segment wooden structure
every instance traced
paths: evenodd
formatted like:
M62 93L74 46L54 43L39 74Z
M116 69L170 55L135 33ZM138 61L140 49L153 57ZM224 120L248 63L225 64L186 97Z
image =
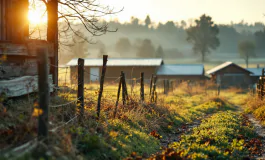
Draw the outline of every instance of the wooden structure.
M205 75L204 65L202 64L171 64L169 65L163 65L158 69L157 74L159 80L168 80L185 81L195 81L206 80L207 78Z
M211 79L216 82L216 83L221 85L222 88L231 87L231 86L236 87L246 88L250 86L252 83L251 77L249 76L253 73L248 70L237 65L231 62L226 62L222 64L208 71L207 70L207 74L211 75Z
M249 70L251 72L253 73L251 74L250 75L252 83L253 84L257 83L262 75L262 72L263 68L262 68L256 67L258 68L247 68L247 70Z
M262 70L262 74L259 79L257 83L257 92L258 96L262 101L264 99L265 93L265 72L263 68Z
M109 58L108 60L107 67L107 71L105 77L105 81L107 82L111 82L115 80L119 77L120 77L120 72L122 71L125 73L126 79L137 79L139 83L140 81L140 73L143 72L145 73L145 77L151 77L153 73L154 74L156 73L159 68L163 63L163 60L159 58L150 58L146 59L138 58ZM100 79L100 72L102 69L102 59L98 58L92 59L94 58L89 58L85 59L85 65L84 82L87 83L94 82L98 82ZM74 83L76 82L77 72L77 59L73 59L66 65L70 66L70 70L71 82Z
M25 94L35 91L37 87L37 59L36 57L38 48L43 48L48 50L49 56L49 61L54 60L54 45L43 40L33 40L29 39L29 25L27 17L28 13L28 0L0 0L0 57L7 57L1 59L5 59L0 61L0 93L4 92L9 97L19 96ZM49 80L52 81L52 76Z

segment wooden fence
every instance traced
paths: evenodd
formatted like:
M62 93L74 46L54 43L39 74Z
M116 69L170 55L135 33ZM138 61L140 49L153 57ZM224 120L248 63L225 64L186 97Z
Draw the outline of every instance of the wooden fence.
M265 75L264 77L265 72L263 68L262 70L262 75L259 79L257 85L257 94L260 99L263 100L265 93Z
M64 124L62 126L76 119L77 119L81 122L84 116L84 102L86 99L84 93L86 89L84 86L84 72L87 72L84 67L84 59L78 58L77 85L77 94L76 99L71 102L64 104L53 106L49 105L50 97L48 74L49 66L47 50L43 49L39 49L38 60L38 75L40 78L38 79L39 109L44 112L39 116L38 131L38 140L42 140L48 144L48 131L56 131L60 126L49 130L49 120L48 118L49 108L54 107L63 107L70 104L75 103L78 111L71 119ZM113 78L117 78L119 81L118 86L117 97L113 113L114 119L118 111L118 107L120 99L120 93L122 96L122 105L128 105L130 102L130 96L128 95L128 91L126 81L126 76L122 70L119 77L110 77ZM144 85L145 87L144 80L144 74L143 72L139 74L140 86L139 103L145 103L145 101L151 103L157 103L157 90L156 92L157 84L157 78L155 75L151 77L150 82L150 102L145 96L145 92ZM100 86L98 91L97 104L95 109L97 113L97 119L101 118L100 117L101 105L101 100L104 89L104 84L105 74L107 70L107 62L108 56L104 54L103 59L103 66L101 75L99 76L100 82ZM60 87L55 86L54 89L56 90L60 90ZM75 89L71 91L76 92ZM165 90L169 88L167 87Z

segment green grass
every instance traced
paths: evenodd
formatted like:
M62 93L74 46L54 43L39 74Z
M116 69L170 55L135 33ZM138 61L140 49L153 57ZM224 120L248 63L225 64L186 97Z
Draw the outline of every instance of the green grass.
M51 146L37 148L43 153L49 153L49 157L56 159L60 158L77 159L81 158L88 159L121 159L128 156L134 151L137 155L147 156L160 151L160 140L151 135L150 132L155 132L164 138L171 133L175 133L176 129L187 123L191 123L196 120L201 119L207 115L215 113L219 111L234 110L234 105L227 102L225 98L220 98L213 96L214 91L200 87L193 87L192 91L178 88L172 93L165 95L159 93L158 98L158 104L149 103L149 97L147 93L146 98L146 103L143 104L139 103L139 88L136 87L128 105L123 106L120 101L116 118L114 120L113 115L117 91L117 85L105 85L102 101L101 115L99 120L96 119L96 111L98 88L97 84L85 85L85 115L81 122L75 121L66 125L57 132L50 134L50 142ZM27 124L25 130L30 130L36 137L36 118L32 117L32 110L33 106L32 99L37 97L30 97L29 100L19 101L11 100L6 112L7 116L1 121L4 121L4 128L0 126L0 130L12 130L10 123L14 126ZM51 108L50 111L51 128L58 126L61 122L65 122L72 118L75 112L78 113L75 102L66 107L58 108ZM63 104L72 101L76 99L76 92L74 86L71 87L75 90L66 89L59 91L58 97L52 97L51 101L51 105ZM30 157L39 158L35 153L39 153L35 150L24 157L26 160ZM22 129L21 132L13 133L11 137L16 137L20 134L25 135ZM1 136L0 141L6 141L5 137ZM9 142L15 146L18 141ZM20 115L25 116L22 120ZM17 113L18 109L21 112Z
M177 155L183 158L188 159L241 159L248 156L248 149L245 144L245 139L250 139L256 136L253 132L253 128L249 126L243 126L244 120L243 116L242 116L230 111L226 111L217 113L210 117L206 119L197 127L193 129L192 133L187 135L183 135L180 142L176 142L172 143L169 147L173 148Z

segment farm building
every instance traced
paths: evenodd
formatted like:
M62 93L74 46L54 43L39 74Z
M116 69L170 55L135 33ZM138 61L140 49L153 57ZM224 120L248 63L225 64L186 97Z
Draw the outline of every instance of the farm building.
M140 73L144 71L145 81L149 81L152 74L157 75L159 81L164 79L171 80L182 80L184 81L189 80L193 81L204 80L207 78L204 74L205 74L204 66L201 64L184 64L164 65L162 58L145 58L147 59L139 58L109 58L107 64L107 69L105 77L106 81L110 82L114 80L120 76L121 71L124 71L127 79L137 79L140 77ZM85 83L99 81L100 76L103 62L102 59L87 58L85 61L85 74L84 72L85 79ZM77 63L78 59L73 59L66 65L70 66L71 80L72 83L76 82L77 76Z
M252 74L250 74L251 79L253 84L258 82L259 79L262 75L262 69L264 68L247 68L248 71L252 72Z
M139 78L141 72L145 72L144 73L145 80L149 80L152 75L156 73L159 68L163 63L163 60L160 58L149 58L145 59L135 58L109 58L107 64L107 69L105 77L105 81L110 82L116 79L120 76L122 70L124 72L127 79ZM103 60L100 58L86 58L85 61L85 66L84 81L85 83L94 82L98 81L100 77L103 63ZM76 82L77 72L77 67L78 59L72 59L71 61L67 63L67 66L70 66L70 70L71 81L72 83Z
M20 96L31 92L36 91L38 82L37 74L37 51L39 47L47 51L49 56L49 60L51 64L56 65L54 58L55 56L54 44L47 41L41 40L37 40L29 39L29 31L28 12L29 4L28 0L0 0L0 93L5 93L7 97L11 97ZM55 76L50 75L50 82L52 83L52 78L55 78ZM50 67L51 71L55 67Z
M160 79L177 80L182 80L184 81L189 80L194 81L205 80L207 77L205 75L204 65L202 64L169 64L165 65L161 65L158 70L157 73L158 78Z
M219 84L224 88L232 86L239 87L243 87L243 88L247 87L252 84L251 76L252 72L246 69L241 67L238 65L231 62L226 62L222 64L218 66L217 66L206 72L207 74L211 75L211 79L215 81L218 85Z

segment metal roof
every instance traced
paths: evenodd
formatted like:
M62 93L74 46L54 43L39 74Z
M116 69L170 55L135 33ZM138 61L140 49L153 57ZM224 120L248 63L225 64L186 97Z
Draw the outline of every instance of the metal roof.
M163 60L160 58L109 58L107 64L107 66L160 66L162 63L163 65ZM103 65L103 61L102 58L86 58L85 61L85 66L101 66ZM67 66L76 66L78 62L78 58L74 58L76 59L73 59L67 63Z
M216 72L221 70L231 65L234 65L238 67L238 68L242 68L241 69L246 71L252 73L252 72L244 68L243 68L240 66L232 62L226 62L222 64L211 69L206 72L208 74L212 74L216 73Z
M171 65L161 65L157 72L157 75L204 75L204 65L202 64L173 64Z
M246 69L254 74L250 74L250 76L261 76L262 74L262 69L264 68L248 68Z

